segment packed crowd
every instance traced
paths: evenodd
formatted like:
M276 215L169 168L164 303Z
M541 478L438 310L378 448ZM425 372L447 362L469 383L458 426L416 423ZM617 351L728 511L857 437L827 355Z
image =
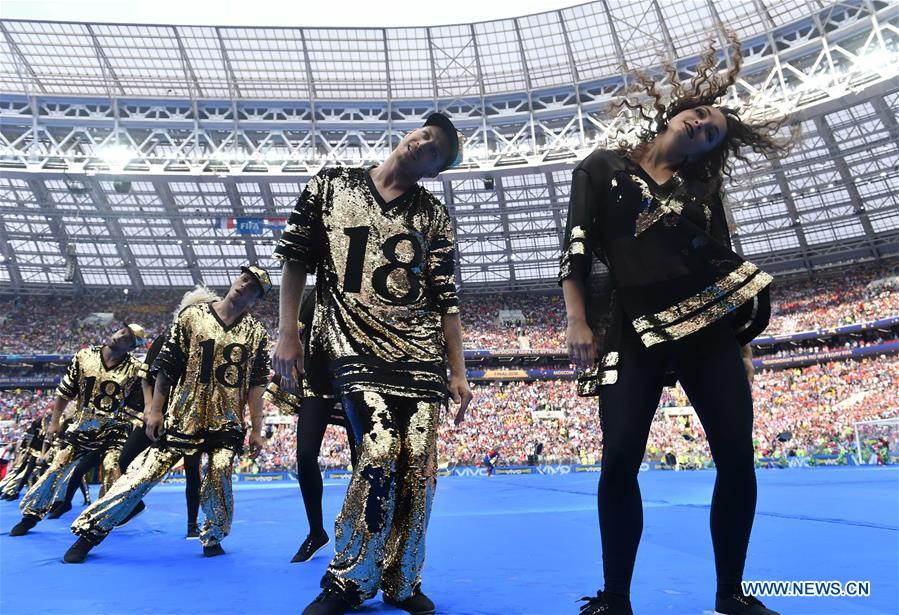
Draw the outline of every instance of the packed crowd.
M0 353L69 353L95 342L110 326L93 326L83 322L94 312L112 313L112 326L127 321L138 321L152 334L161 331L170 320L172 311L180 299L182 291L166 290L136 296L117 291L93 292L80 298L66 297L0 297ZM893 267L857 267L810 280L777 281L772 292L773 315L765 335L830 327L899 315L899 289L889 285L874 289L867 288L871 282L894 275ZM465 295L460 297L466 349L557 349L565 347L565 306L560 294L536 295ZM277 324L277 299L268 299L254 308L257 315L273 335ZM508 318L497 317L504 310L517 316Z
M777 434L790 430L793 440L777 447L803 455L844 452L853 448L855 421L899 417L899 356L884 356L866 360L834 362L797 369L758 372L754 380L755 420L754 434L759 458L771 454ZM534 382L497 382L475 385L475 396L466 421L456 428L448 418L441 423L438 448L439 462L450 465L477 465L490 448L499 448L502 464L524 464L538 443L543 445L540 463L597 463L601 458L602 438L595 399L578 397L571 381L542 381ZM695 465L703 465L711 458L701 425L689 408L689 401L680 386L664 391L651 431L646 455L651 459L662 459L668 452ZM243 471L295 469L295 423L293 417L279 417L274 406L266 409L274 424L267 428L268 446L255 461L244 461ZM27 420L51 409L53 391L0 391L0 425L4 426L0 440L9 441ZM321 464L328 468L345 468L351 462L344 430L329 426L321 450Z
M439 454L443 464L476 464L491 447L498 447L505 463L524 463L537 444L542 444L542 462L598 462L602 438L594 402L576 397L572 382L498 382L476 385L476 397L467 422L457 428L446 422L441 428ZM795 438L786 446L806 453L845 449L854 421L896 415L899 409L899 357L881 357L859 362L835 362L794 370L759 373L755 381L756 438L760 455L768 453L775 435L790 430ZM103 339L103 334L129 320L142 323L151 336L164 330L183 291L168 290L138 297L118 291L105 291L82 297L40 297L0 298L0 353L68 353ZM891 267L862 267L812 281L779 282L773 294L774 315L767 334L841 325L899 314L899 290L894 283L871 283L892 276ZM462 295L462 310L467 348L563 348L565 309L560 295ZM666 389L650 436L648 455L657 458L670 454L708 460L709 454L702 430L694 416L675 409L689 405L681 389ZM53 391L8 390L0 392L0 443L14 439L23 424L51 408ZM243 464L245 470L291 468L295 463L295 437L292 418L279 417L269 428L269 446L257 460ZM773 355L851 348L897 339L895 331L878 331L859 337L807 342L795 348L777 348ZM344 467L350 462L345 433L336 427L327 429L320 459L325 467ZM273 330L277 319L277 300L257 305L257 316ZM112 313L110 324L90 325L85 320L95 312Z

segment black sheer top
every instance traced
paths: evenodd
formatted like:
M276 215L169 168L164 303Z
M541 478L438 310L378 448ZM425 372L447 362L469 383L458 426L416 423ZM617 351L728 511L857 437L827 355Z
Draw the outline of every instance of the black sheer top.
M612 284L612 301L606 327L596 333L601 346L596 385L615 383L621 328L627 321L646 347L677 343L711 330L735 335L741 344L746 344L766 328L770 314L769 286L773 278L732 251L719 186L685 180L677 172L669 181L658 185L638 164L614 151L598 150L589 155L573 171L567 226L561 255L559 283L568 278L587 280L595 256L609 268ZM600 321L588 301L588 319L592 325Z

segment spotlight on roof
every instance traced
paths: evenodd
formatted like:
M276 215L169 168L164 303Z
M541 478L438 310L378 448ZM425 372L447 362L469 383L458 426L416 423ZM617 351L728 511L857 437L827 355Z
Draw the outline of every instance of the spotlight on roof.
M116 193L121 194L126 194L130 193L132 185L130 181L122 180L124 181L114 181L112 185Z
M99 151L99 157L112 166L117 166L122 167L128 164L133 157L137 154L128 147L121 145L114 145L103 148Z

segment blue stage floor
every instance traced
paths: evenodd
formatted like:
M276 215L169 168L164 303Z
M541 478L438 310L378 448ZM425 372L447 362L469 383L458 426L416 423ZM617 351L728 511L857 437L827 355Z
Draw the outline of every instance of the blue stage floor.
M287 563L307 531L296 486L250 485L236 488L236 517L231 536L224 541L227 556L205 560L198 542L184 540L184 499L181 486L158 487L147 497L148 510L127 527L113 533L82 565L62 565L61 556L74 539L68 528L80 506L57 521L44 521L23 538L5 535L19 517L15 503L0 502L0 614L38 614L296 614L314 597L329 556L321 554L305 565ZM577 614L576 600L601 586L600 551L595 503L596 475L571 475L441 479L430 530L424 588L445 615ZM764 599L767 605L786 614L899 614L899 468L870 467L759 471L759 504L746 572L746 580L859 580L871 582L870 598L781 597ZM713 559L708 531L708 504L715 473L651 471L640 475L645 508L645 526L633 588L633 606L638 614L703 614L714 607ZM333 520L345 490L345 484L325 486L325 519ZM396 613L376 599L367 603L362 613Z

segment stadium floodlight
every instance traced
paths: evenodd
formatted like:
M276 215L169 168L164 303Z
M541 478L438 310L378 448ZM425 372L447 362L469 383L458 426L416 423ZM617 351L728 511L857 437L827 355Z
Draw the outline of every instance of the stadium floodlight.
M126 146L118 144L101 148L98 153L100 158L112 167L124 167L136 156L135 152Z
M882 49L876 49L855 57L853 64L854 69L864 72L886 73L885 69L892 67L895 72L897 67L896 54Z

